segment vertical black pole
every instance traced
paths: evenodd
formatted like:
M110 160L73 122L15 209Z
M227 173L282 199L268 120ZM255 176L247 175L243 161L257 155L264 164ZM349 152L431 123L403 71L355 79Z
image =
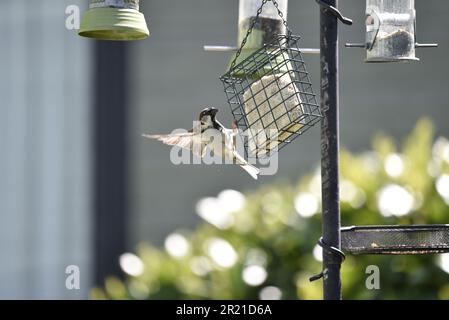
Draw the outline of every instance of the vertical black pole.
M119 255L126 250L127 195L126 191L127 173L127 149L126 145L127 125L127 101L128 97L127 68L127 44L121 42L103 41L95 41L95 87L94 91L95 99L94 146L95 162L94 166L95 190L95 223L94 230L95 252L95 285L103 286L105 277L113 275L118 276L122 274L118 263Z
M332 13L321 6L320 13L320 34L321 64L321 108L324 116L321 123L321 165L322 187L322 203L323 219L322 223L323 233L323 242L328 245L340 249L340 216L339 193L339 137L338 118L339 114L338 110L339 106L338 85L338 20ZM323 250L323 261L324 279L323 283L324 299L329 300L334 300L341 299L341 277L340 273L341 263L340 259L327 250ZM326 3L332 6L337 7L338 0L325 0Z

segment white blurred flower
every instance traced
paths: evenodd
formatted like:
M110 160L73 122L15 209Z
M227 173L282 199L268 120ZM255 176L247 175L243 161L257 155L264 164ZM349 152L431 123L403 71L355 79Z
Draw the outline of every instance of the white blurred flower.
M246 255L245 264L250 265L256 265L265 266L267 262L267 254L261 249L256 248L252 249L249 249Z
M448 203L449 203L449 175L445 174L443 174L437 179L436 183L436 187L437 191L444 200Z
M357 195L350 203L350 204L353 208L357 209L361 207L365 204L366 200L366 195L364 191L359 188L358 189Z
M265 214L261 216L264 222L264 223L271 224L276 222L279 218L279 211L283 204L283 196L280 192L276 191L270 191L265 193L262 197L261 202L262 208Z
M402 157L398 154L391 154L386 157L384 165L384 168L386 172L389 176L394 178L398 177L402 175L404 171L404 162Z
M217 197L207 197L198 201L196 207L196 211L199 216L209 223L220 229L229 229L234 223L235 219L233 214L238 211L242 210L246 203L245 195L235 190L228 189L220 192Z
M320 262L324 261L323 260L323 251L321 246L317 244L314 248L313 251L313 255L315 259L316 260Z
M343 202L347 202L348 203L354 208L359 208L364 204L366 200L366 196L364 192L353 183L348 180L344 179L341 181L340 188L340 198Z
M445 174L443 174L437 179L436 184L436 188L439 194L444 198L445 198L449 197L449 175Z
M246 200L244 195L240 192L235 190L229 189L221 191L218 195L217 198L224 211L232 213L232 212L236 212L242 210L246 203Z
M150 290L146 283L145 283L141 281L130 281L128 286L129 294L134 298L132 299L140 300L144 300L149 297L148 296L150 292Z
M441 161L445 161L449 164L449 140L443 137L439 137L434 144L433 149L433 155L437 160Z
M436 177L439 175L441 170L440 165L437 160L433 159L431 159L428 164L427 167L427 172L429 175L430 176L435 178Z
M411 193L401 186L397 185L389 185L379 190L378 202L378 206L380 211L382 215L386 217L393 216L404 216L410 213L414 206L415 202L414 198Z
M242 273L242 277L245 283L246 283L251 286L257 286L261 284L266 280L267 276L267 272L264 267L257 265L252 265L245 267Z
M449 274L449 253L444 253L439 256L439 265L442 270Z
M424 199L423 195L419 192L415 192L413 195L414 201L412 210L414 211L418 210L422 207L424 200Z
M223 268L229 268L235 265L238 259L238 256L235 250L230 243L225 240L217 238L212 238L207 243L207 251L209 255L215 263L219 266Z
M209 273L212 269L212 265L210 261L207 257L201 256L200 257L196 257L192 258L189 265L193 273L199 276L204 276Z
M122 270L126 273L132 276L140 276L144 271L144 264L140 258L134 254L130 253L123 253L119 258L119 264Z
M262 300L280 300L282 296L282 292L281 291L278 287L272 286L267 286L262 289L259 294L259 298Z
M371 173L377 173L381 168L381 162L376 152L372 151L367 151L369 152L364 152L361 156L362 160L367 168Z
M190 249L190 245L187 239L182 235L178 233L171 233L165 240L165 248L170 255L176 258L181 258L185 256L186 256Z
M309 183L309 190L316 198L321 199L321 170L319 169L317 169L314 174L312 178Z
M307 192L304 192L297 195L294 201L294 206L298 214L303 217L306 218L310 217L318 213L319 209L319 203L317 198L311 193Z
M233 225L234 221L234 217L230 211L226 210L226 204L224 204L215 197L207 197L199 200L196 206L196 210L197 214L207 222L211 224L220 229L228 229Z
M340 197L342 201L346 202L350 202L354 200L354 199L357 195L357 187L350 181L345 179L341 181L340 186Z

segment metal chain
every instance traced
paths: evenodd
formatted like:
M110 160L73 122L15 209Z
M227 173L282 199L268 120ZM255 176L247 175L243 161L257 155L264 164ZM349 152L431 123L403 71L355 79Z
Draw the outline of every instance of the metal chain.
M278 14L281 19L283 24L286 28L287 34L288 36L291 35L291 32L288 26L287 22L284 18L284 16L283 12L279 9L279 4L274 0L270 0L274 3L273 4L277 10Z
M257 20L262 12L264 5L269 1L271 1L277 10L278 14L281 19L283 24L286 28L287 33L287 37L291 35L291 32L288 26L287 22L284 18L284 14L282 12L279 8L279 5L276 0L262 0L262 4L261 5L257 11L256 16L253 18L249 28L238 50L237 51L235 56L231 64L230 69L231 71L235 66L236 62L242 51L247 41L247 40L252 32Z

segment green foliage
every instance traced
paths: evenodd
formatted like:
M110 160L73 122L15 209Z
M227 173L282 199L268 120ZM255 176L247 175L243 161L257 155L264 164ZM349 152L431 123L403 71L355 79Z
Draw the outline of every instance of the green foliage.
M137 251L136 261L122 261L122 268L132 274L123 282L113 278L107 279L103 289L93 289L92 298L136 299L259 299L262 289L268 286L277 287L263 291L265 296L274 297L282 294L282 299L320 299L322 295L321 281L310 283L308 277L322 270L316 243L321 234L320 195L320 179L318 170L304 178L295 186L280 184L265 186L253 193L246 194L244 198L237 192L227 191L215 199L205 199L198 207L199 214L206 220L193 232L179 231L166 242L166 250L157 249L147 244L142 244ZM429 120L421 120L400 149L391 137L379 134L374 140L372 151L360 154L353 154L347 151L341 152L341 200L342 220L344 225L419 224L448 223L449 214L449 150L449 141L441 137L434 143L434 129ZM342 268L343 294L346 299L449 299L449 276L440 266L441 255L430 256L348 256ZM367 275L365 271L368 265L377 265L380 269L381 290L368 290L365 285Z

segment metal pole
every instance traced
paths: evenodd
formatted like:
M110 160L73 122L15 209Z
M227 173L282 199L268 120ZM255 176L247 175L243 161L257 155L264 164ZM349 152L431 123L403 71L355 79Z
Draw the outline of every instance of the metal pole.
M322 240L327 245L340 249L340 215L339 192L339 145L338 110L339 106L338 85L338 18L321 5L320 14L320 35L321 65L321 108L324 116L321 123L321 166L322 188L322 205L323 217L322 222L323 236ZM325 300L337 300L342 298L341 291L341 277L340 273L341 259L329 250L323 250L323 288ZM338 0L326 0L322 2L337 8Z
M94 151L95 155L94 166L95 191L94 200L94 208L95 218L94 223L95 261L94 284L103 287L105 278L112 275L121 277L123 274L118 263L119 255L126 250L127 210L127 156L128 152L126 144L127 128L127 105L129 83L127 79L128 44L121 42L99 41L95 43L95 88L94 92L95 98L95 119L93 124L95 129L95 136Z

